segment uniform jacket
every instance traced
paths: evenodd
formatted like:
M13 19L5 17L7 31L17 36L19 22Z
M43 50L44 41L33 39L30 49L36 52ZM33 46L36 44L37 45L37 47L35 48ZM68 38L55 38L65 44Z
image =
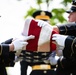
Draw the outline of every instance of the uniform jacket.
M14 52L9 52L9 47L8 43L9 45L12 41L12 38L6 41L1 43L0 48L0 75L7 75L7 72L5 67L15 66L14 65L14 60L15 56Z
M68 35L67 39L65 41L65 46L63 52L64 56L68 58L74 55L76 55L76 23L75 22L71 22L73 23L70 23L59 26L58 27L60 31L60 34Z
M59 26L58 27L60 31L60 34L68 35L68 36L65 41L65 46L63 51L63 55L64 57L59 59L58 62L57 75L61 75L59 74L64 75L72 75L70 74L75 75L76 75L76 70L75 72L76 68L76 23L75 22L71 22L73 23L70 23Z
M14 52L9 52L9 47L8 43L9 45L12 41L12 38L6 41L1 43L0 50L0 65L3 64L1 65L8 66L14 66L14 60L15 56Z

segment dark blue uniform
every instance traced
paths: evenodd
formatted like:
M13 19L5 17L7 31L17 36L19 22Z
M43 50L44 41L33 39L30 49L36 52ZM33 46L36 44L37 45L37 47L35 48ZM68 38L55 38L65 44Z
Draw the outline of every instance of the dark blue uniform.
M1 42L0 49L0 75L7 75L7 73L5 67L12 66L14 66L14 61L13 63L15 56L14 52L9 52L9 45L12 41L12 39L10 39L6 41L2 43Z
M76 23L74 22L72 23L65 24L61 26L58 26L59 30L60 30L60 34L69 35L66 39L65 42L65 46L63 51L63 55L64 57L59 59L58 61L57 74L58 75L72 75L70 74L75 75L76 75Z

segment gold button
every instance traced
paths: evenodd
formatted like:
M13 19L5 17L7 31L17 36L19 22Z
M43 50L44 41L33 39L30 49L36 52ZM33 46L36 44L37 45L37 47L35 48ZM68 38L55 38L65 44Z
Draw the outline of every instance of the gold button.
M47 71L44 71L44 73L47 73Z

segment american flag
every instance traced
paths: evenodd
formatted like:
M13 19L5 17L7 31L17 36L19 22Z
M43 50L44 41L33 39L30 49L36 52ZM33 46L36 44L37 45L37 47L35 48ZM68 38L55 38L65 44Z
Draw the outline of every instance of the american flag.
M37 25L38 23L39 22L32 18L26 18L24 26L22 33L22 35L26 36L29 35L34 35L35 37L35 39L28 40L28 44L29 43L26 47L26 50L33 51L44 52L48 52L56 50L56 45L52 42L51 37L52 39L52 34L56 34L55 33L57 34L57 32L53 31L53 29L51 25L46 25L42 27L40 27Z

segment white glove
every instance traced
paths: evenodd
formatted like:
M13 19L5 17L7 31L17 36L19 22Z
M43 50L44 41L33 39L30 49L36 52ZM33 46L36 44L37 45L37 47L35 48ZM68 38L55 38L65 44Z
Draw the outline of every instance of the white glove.
M28 43L29 42L24 42L24 40L17 39L12 42L14 46L14 51L16 51L15 55L18 56L19 56L22 50Z
M61 47L59 48L62 49L63 49L65 45L65 41L68 36L57 34L53 34L52 40L56 41L57 46Z
M12 42L14 46L14 51L20 50L25 46L29 43L28 42L24 42L24 40L17 39Z
M25 46L29 43L25 41L28 41L26 40L34 39L34 36L32 35L28 36L22 36L22 37L17 39L12 42L14 46L14 51L21 50L22 50L23 47L27 47Z
M51 25L50 24L42 20L35 20L39 23L37 24L39 27L43 27L47 25Z
M57 65L58 58L57 60L56 57L50 57L49 60L51 65Z
M49 58L48 60L49 60L51 65L57 65L57 62L59 58L58 55L57 57L55 52L52 52L52 53Z

